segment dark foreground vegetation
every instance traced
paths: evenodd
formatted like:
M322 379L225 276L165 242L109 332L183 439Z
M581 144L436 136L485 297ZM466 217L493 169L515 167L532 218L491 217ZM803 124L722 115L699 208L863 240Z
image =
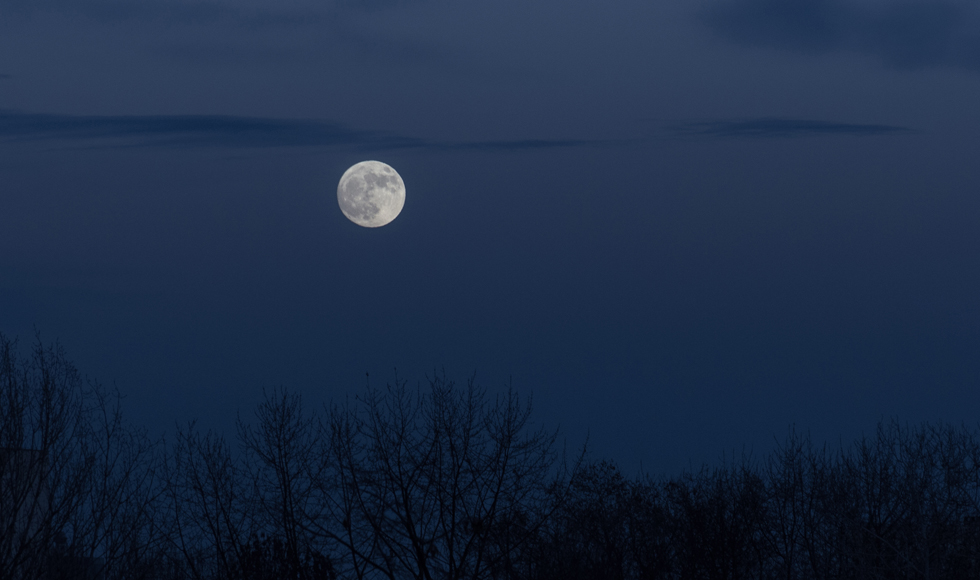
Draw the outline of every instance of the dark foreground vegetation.
M437 375L422 389L399 383L384 389L367 389L354 402L308 413L298 395L279 389L267 394L250 424L241 423L234 441L186 425L169 441L155 441L123 422L116 397L82 379L60 349L36 343L29 356L20 355L15 343L0 335L0 579L182 580L189 579L321 580L334 578L591 580L610 579L980 578L980 439L975 432L940 424L910 428L882 423L876 435L837 449L815 448L805 436L791 434L771 455L753 463L747 459L665 479L625 476L611 463L564 456L553 432L531 429L528 406L513 391L492 399L472 384L462 388Z

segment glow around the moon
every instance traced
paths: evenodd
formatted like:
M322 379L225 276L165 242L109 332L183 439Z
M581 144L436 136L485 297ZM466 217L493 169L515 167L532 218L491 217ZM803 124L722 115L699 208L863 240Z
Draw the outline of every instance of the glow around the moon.
M405 198L405 185L399 174L387 164L377 161L370 160L358 163L349 168L341 177L338 187L338 203L345 216L356 224L365 227L379 227L388 224L398 216L404 206Z

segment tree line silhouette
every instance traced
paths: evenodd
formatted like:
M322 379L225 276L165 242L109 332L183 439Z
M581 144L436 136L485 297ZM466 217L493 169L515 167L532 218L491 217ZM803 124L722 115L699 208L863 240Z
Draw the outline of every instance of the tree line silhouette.
M488 579L527 580L980 578L980 436L966 427L880 423L876 433L844 447L817 446L793 431L768 455L757 462L745 457L671 477L626 476L610 461L587 459L584 449L568 458L558 443L558 432L533 428L530 407L513 389L493 398L470 381L463 387L437 374L415 389L402 380L383 388L367 388L353 400L326 406L320 414L304 409L299 395L281 388L266 392L251 423L240 420L233 442L190 423L178 428L172 441L154 440L122 419L118 395L82 378L60 347L35 342L28 356L21 356L16 342L0 334L0 580L167 580Z

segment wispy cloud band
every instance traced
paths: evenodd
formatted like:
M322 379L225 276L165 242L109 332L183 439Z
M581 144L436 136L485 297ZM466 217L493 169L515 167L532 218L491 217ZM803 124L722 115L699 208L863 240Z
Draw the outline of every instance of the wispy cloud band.
M855 136L877 136L910 132L908 128L891 125L838 123L814 120L774 118L756 118L758 119L704 121L673 125L669 128L677 134L711 137L738 138L779 138L830 135Z
M225 2L213 0L0 0L0 12L12 15L29 16L39 13L54 13L80 17L100 22L153 21L171 24L185 24L196 25L223 22L253 27L290 26L319 22L326 16L327 12L317 8L316 3L310 2L307 6L291 10L271 2L264 5L247 6L239 2Z
M595 140L536 139L460 142L434 141L382 132L351 129L341 124L321 121L209 115L173 116L82 116L30 113L0 109L0 142L59 141L85 141L101 147L137 147L144 146L260 148L279 147L341 147L382 150L405 149L437 149L501 151L601 145L606 142Z
M338 124L305 120L289 120L222 116L82 116L29 113L0 109L0 140L94 140L109 141L116 145L142 145L254 147L319 146L381 144L388 148L411 146L417 144L412 140L384 134L351 130Z
M83 143L91 147L171 147L180 148L203 147L231 148L316 147L339 147L364 150L420 149L498 152L563 148L642 146L658 139L526 139L470 141L436 141L384 132L352 129L342 124L316 120L207 115L167 116L84 116L32 113L0 109L0 143L57 142ZM870 124L854 124L798 119L759 118L742 120L711 120L666 126L668 136L693 136L711 138L762 138L801 137L825 135L876 136L907 132L904 127Z

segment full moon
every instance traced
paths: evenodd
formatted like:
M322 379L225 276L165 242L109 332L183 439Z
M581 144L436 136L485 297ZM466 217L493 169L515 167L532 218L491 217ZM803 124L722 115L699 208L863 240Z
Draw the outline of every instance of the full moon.
M370 160L360 162L349 168L340 179L337 192L339 206L347 218L360 226L373 228L386 225L396 218L403 208L405 200L405 185L399 174L390 166L382 162Z

